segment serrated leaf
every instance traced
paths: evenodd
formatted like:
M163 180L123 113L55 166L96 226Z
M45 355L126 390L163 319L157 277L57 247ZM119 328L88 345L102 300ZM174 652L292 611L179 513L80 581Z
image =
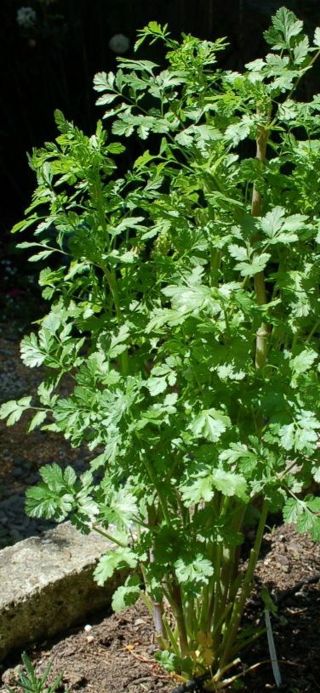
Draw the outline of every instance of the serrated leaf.
M24 337L21 343L20 348L21 358L24 364L29 367L35 367L39 366L44 362L46 355L40 347L38 341L37 337L35 333L32 333L28 336Z
M182 131L175 136L175 141L179 144L184 147L190 147L193 143L193 139L192 132L188 131L188 129Z
M124 145L122 143L118 142L113 142L108 145L107 149L110 154L118 154L122 153L127 150L126 149Z
M261 220L261 229L268 239L270 243L293 243L299 239L298 232L305 228L307 220L306 215L297 214L291 215L287 215L286 211L283 207L277 206L265 215Z
M215 315L220 309L220 305L213 298L209 287L204 285L192 286L176 286L170 285L161 290L163 294L171 298L172 306L173 310L179 312L181 316L192 312L196 313L201 310L208 309Z
M117 97L118 99L119 95L120 94L114 93L105 93L96 100L96 104L97 106L104 105L108 105L114 102Z
M30 432L43 423L46 418L48 412L44 411L38 411L32 419L30 424L28 428L29 433Z
M137 558L131 549L127 548L117 548L108 552L101 557L94 571L94 576L95 580L99 586L103 586L108 579L111 578L115 571L119 570L126 567L135 568L137 564Z
M182 494L182 499L187 508L201 501L209 502L213 498L214 492L214 486L211 474L209 474L205 476L200 475L200 477L187 484L180 487L180 491Z
M235 265L235 269L238 270L243 277L248 277L253 276L263 271L267 265L268 262L271 256L269 253L262 253L259 255L255 255L251 258L250 262L240 262Z
M107 89L109 89L113 87L115 79L115 77L114 73L110 71L109 73L104 72L100 72L96 73L93 80L94 88L97 91L103 91Z
M109 350L109 354L110 358L115 358L125 351L127 348L126 342L128 338L129 334L129 330L128 325L122 325L119 330L117 334L112 335L111 342Z
M30 262L37 262L41 260L43 260L50 256L55 251L51 250L43 250L29 257L28 260Z
M58 464L54 463L41 467L40 471L40 475L43 480L47 485L50 491L58 492L65 488L65 485L62 468Z
M294 61L296 65L300 65L304 62L306 57L308 56L309 50L309 40L307 36L306 35L303 39L296 44L293 51L294 57Z
M50 496L47 486L44 484L38 484L38 485L26 490L26 501L25 506L26 512L30 517L51 519L56 516L57 504L56 499Z
M137 576L129 576L126 581L125 584L117 588L113 595L111 605L114 612L118 613L128 607L134 605L139 598L141 593L140 581Z
M207 410L203 410L192 422L189 426L189 428L196 438L203 437L212 442L217 442L221 436L231 425L230 418L221 411L212 408Z
M297 18L293 12L284 7L281 7L272 18L272 27L264 33L264 37L268 44L272 46L275 49L287 48L291 46L291 39L299 35L303 29L303 22Z
M294 448L295 440L295 429L294 424L287 424L289 425L284 425L280 430L280 441L283 448L288 451Z
M286 211L283 207L277 206L267 213L261 220L261 229L267 236L272 238L282 227L285 216Z
M74 486L77 479L77 476L75 471L71 466L67 466L64 471L63 474L64 481L69 487L73 487Z
M32 397L24 397L19 400L11 400L2 404L0 408L0 419L7 419L6 425L9 426L14 425L21 417L24 412L29 408L31 403Z
M309 533L314 541L320 541L320 520L319 511L320 507L318 498L310 498L305 501L298 499L289 498L286 502L283 511L284 520L289 523L295 524L298 531L302 533L306 532Z
M167 381L165 377L150 377L147 382L146 385L151 395L151 396L155 396L165 391L167 387Z
M295 375L299 375L306 372L311 368L318 356L317 352L312 349L305 349L299 353L297 356L290 360L290 366L292 370Z
M243 476L232 472L227 472L221 469L217 469L212 472L212 481L215 488L226 496L235 496L239 498L244 501L248 501L247 488L247 482Z
M213 574L213 566L211 562L200 554L197 554L195 557L188 560L180 558L174 563L175 572L178 582L183 585L206 584L208 583L209 579Z
M231 244L228 246L228 250L231 256L238 261L244 261L249 259L248 249L244 247L236 245L237 244Z
M237 146L241 141L245 139L249 136L250 132L253 122L248 116L244 116L244 118L238 122L228 126L225 132L225 139L233 144L233 146Z

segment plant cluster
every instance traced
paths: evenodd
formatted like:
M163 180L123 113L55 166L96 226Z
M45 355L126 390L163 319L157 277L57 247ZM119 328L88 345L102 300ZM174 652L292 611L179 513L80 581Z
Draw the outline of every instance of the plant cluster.
M318 441L320 425L319 368L320 119L320 94L305 104L294 97L298 84L320 54L320 28L311 43L295 14L283 8L277 12L265 37L271 52L247 65L243 73L221 70L217 60L227 41L205 42L188 35L178 42L154 21L140 32L137 46L146 40L163 42L168 53L165 70L149 60L119 58L117 73L97 73L95 81L99 104L107 109L91 138L57 112L58 138L32 154L31 163L39 181L25 220L16 225L15 232L34 226L33 239L20 245L36 249L31 260L58 259L40 272L39 282L50 309L35 331L21 341L21 357L28 367L46 366L50 375L39 386L37 403L29 396L2 405L1 415L11 426L28 409L34 412L30 427L62 433L74 447L84 443L97 452L87 471L78 477L71 467L63 471L56 463L41 469L42 482L27 492L27 513L61 521L68 517L83 533L95 528L118 546L101 558L94 575L101 586L115 571L129 566L131 574L113 596L113 609L119 610L135 602L142 591L151 608L163 665L187 678L210 671L210 686L216 690L237 677L232 671L240 652L257 635L239 627L252 583L268 513L282 510L285 519L320 539L320 499L304 493L312 481L320 482ZM124 138L133 137L141 144L141 153L125 173L116 174L116 159L125 151ZM255 526L255 539L246 564L241 567L241 546L247 526ZM67 373L74 385L68 396L60 394L59 385Z
M52 683L53 684L48 685L48 679L52 667L51 663L49 663L42 675L37 675L34 667L28 655L24 652L21 656L25 672L20 672L18 680L19 690L22 689L23 693L56 693L57 689L61 690L62 675L57 676ZM6 693L16 693L18 689L6 686ZM65 688L65 693L68 693Z

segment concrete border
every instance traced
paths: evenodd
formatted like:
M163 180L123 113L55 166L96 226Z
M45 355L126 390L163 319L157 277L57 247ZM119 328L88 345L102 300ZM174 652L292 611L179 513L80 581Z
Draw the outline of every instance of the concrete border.
M118 574L103 587L99 587L93 580L93 570L99 558L107 551L112 551L115 546L94 532L84 536L67 521L39 537L32 537L17 543L0 551L0 662L4 659L10 652L55 635L80 622L96 611L109 608L112 594L123 578Z

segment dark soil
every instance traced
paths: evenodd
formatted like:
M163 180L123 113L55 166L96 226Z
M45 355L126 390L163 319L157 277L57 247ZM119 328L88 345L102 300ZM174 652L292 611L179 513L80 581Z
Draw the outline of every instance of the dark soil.
M264 626L264 607L259 596L262 584L267 587L277 605L277 614L272 617L273 631L283 683L280 689L287 693L315 693L320 690L320 544L316 545L306 535L299 535L289 526L269 527L265 536L263 554L256 571L256 588L247 608L246 625ZM161 669L154 660L155 647L150 619L143 605L139 605L119 615L104 614L79 628L67 632L57 641L40 643L28 652L38 672L43 671L48 662L52 662L52 677L63 672L63 684L59 691L105 693L170 693L180 683ZM0 501L5 502L7 498L21 497L27 485L36 480L39 466L46 462L56 461L75 465L79 463L79 452L71 449L64 441L56 436L35 432L26 437L24 423L7 430L1 422L0 453ZM243 654L238 670L237 690L252 693L277 690L274 682L266 636L262 635L260 639ZM27 394L31 385L35 386L38 377L37 372L24 369L18 359L18 349L13 337L0 339L0 378L5 390L4 400ZM15 686L20 668L20 653L8 660L0 668L2 679L1 693L6 690L6 685ZM31 531L26 519L21 530L22 536L27 536ZM87 459L87 451L81 451L80 461L83 466Z

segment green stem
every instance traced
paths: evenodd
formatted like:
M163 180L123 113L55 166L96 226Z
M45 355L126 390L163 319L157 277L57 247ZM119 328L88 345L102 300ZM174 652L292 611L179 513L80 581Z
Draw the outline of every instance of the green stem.
M255 365L258 370L265 365L267 356L269 331L267 325L263 322L260 326L256 334L256 342ZM266 126L260 128L257 135L256 142L256 159L264 164L266 157L266 153L269 131ZM260 306L267 303L267 298L264 273L259 271L254 277L254 286L257 304ZM252 216L259 217L262 213L262 197L260 192L254 183L253 189L251 211Z
M117 539L106 531L99 528L98 525L94 524L92 528L97 533L101 535L113 543L117 545L122 548L127 548L127 544Z
M122 318L116 277L115 273L110 271L106 266L104 269L105 274L112 296L116 313L118 325L121 326L122 322ZM126 350L120 355L121 371L122 375L127 375L129 366L128 357L128 351Z
M311 339L318 328L319 328L320 324L320 320L316 321L316 322L311 330L308 335L305 341L307 342Z
M184 657L188 655L189 649L188 638L184 614L182 598L180 585L173 579L173 584L171 584L169 589L171 597L171 605L173 609L176 621L179 637L181 655Z
M251 590L252 581L254 572L259 555L265 527L268 510L268 503L265 499L262 508L254 545L251 550L249 559L240 594L234 605L233 611L229 626L226 631L221 646L221 656L219 668L220 673L229 660L238 629L243 613L246 602Z
M161 489L151 464L144 456L142 461L145 467L152 484L158 495L159 500L163 515L164 518L168 526L171 526L171 520L165 497L162 493Z
M208 628L212 627L211 626L211 621L214 625L218 619L218 615L221 608L221 575L222 547L220 543L216 549L215 555L214 566L215 585L211 595L211 599L209 604L208 613Z

